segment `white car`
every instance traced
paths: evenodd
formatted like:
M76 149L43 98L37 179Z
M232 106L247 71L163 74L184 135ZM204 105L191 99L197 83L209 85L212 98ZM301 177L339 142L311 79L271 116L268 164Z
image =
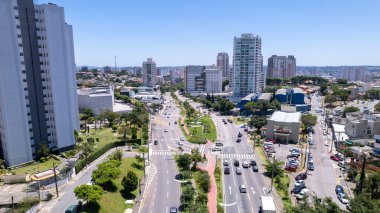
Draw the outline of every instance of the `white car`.
M327 131L323 131L323 135L327 135Z
M187 139L184 137L180 137L180 141L185 141Z
M294 185L294 187L297 187L303 184L305 182L302 180L297 180Z
M164 129L164 132L168 132L168 130L166 129Z
M344 193L339 193L338 195L338 199L344 204L348 204L349 202L348 198L347 197Z
M325 140L324 144L325 146L329 146L330 144L330 142L326 140Z
M245 168L249 168L249 163L246 161L245 160L242 164L242 167Z
M296 195L296 199L300 200L301 199L303 198L310 193L310 190L306 188L305 188L303 189L302 189L300 193Z

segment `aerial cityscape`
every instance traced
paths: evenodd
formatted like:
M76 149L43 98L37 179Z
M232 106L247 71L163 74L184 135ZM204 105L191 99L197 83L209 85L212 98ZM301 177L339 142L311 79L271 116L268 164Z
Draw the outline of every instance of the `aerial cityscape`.
M57 213L96 212L109 213L255 213L376 213L380 212L380 55L380 29L373 26L380 23L380 1L303 1L299 0L243 1L109 1L39 0L0 0L0 212Z

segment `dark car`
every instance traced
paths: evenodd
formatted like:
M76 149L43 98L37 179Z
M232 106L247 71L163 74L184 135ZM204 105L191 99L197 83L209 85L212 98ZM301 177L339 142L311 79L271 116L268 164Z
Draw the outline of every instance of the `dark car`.
M329 159L336 161L340 161L340 158L334 155L333 155L329 157L331 158Z
M295 178L295 180L303 180L307 179L307 173L302 173L298 174Z
M239 167L239 161L235 159L234 162L234 166Z
M239 143L240 141L241 143L241 139L239 138L235 141Z
M70 206L66 209L65 213L77 213L78 211L78 206L76 205L72 205Z
M258 164L257 163L255 160L252 160L250 164L252 165L250 166L254 166Z
M154 140L154 145L157 145L158 144L158 140Z
M238 137L241 138L242 136L242 135L239 131Z
M172 207L171 206L170 211L169 213L177 213L178 211L177 212L177 207Z
M177 121L175 121L174 124L177 124Z
M230 168L229 167L225 167L224 170L224 174L230 174Z
M309 170L313 171L314 169L314 164L312 163L308 163L308 170Z
M253 165L252 168L253 172L258 172L258 166L257 165Z
M335 188L336 195L337 194L344 193L344 189L343 188L341 185L337 185Z
M306 188L305 185L299 185L301 186L294 187L292 191L292 192L296 194L300 193L302 189Z

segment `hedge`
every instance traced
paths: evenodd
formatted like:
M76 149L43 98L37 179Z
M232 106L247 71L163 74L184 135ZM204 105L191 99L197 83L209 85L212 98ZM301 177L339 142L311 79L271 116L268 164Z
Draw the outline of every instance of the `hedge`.
M87 164L91 163L109 150L115 147L122 146L126 145L124 141L118 141L116 142L107 144L103 147L90 154L87 158ZM76 173L77 173L83 169L86 165L86 161L85 157L83 160L82 158L76 161L75 166Z

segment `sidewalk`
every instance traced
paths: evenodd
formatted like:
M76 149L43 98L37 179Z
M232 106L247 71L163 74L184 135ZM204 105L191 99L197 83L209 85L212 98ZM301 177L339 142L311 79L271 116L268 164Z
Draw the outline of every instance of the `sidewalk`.
M214 172L216 163L216 159L212 156L207 154L207 160L208 158L207 166L205 167L200 167L201 170L203 170L207 171L210 177L210 190L208 194L208 207L209 213L216 213L217 211L217 192L216 183L214 175Z

